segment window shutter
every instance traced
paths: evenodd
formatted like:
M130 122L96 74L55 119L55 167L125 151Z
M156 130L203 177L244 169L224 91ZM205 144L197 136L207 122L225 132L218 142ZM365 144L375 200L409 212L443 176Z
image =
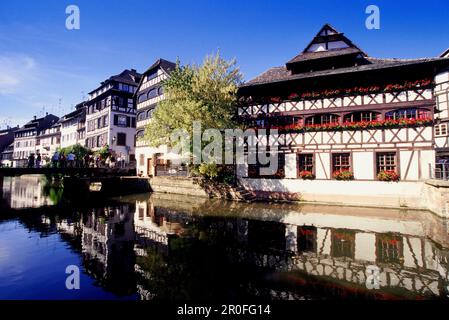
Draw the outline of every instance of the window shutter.
M126 117L126 125L127 127L131 127L131 118L130 117Z
M114 125L118 125L118 115L114 115Z

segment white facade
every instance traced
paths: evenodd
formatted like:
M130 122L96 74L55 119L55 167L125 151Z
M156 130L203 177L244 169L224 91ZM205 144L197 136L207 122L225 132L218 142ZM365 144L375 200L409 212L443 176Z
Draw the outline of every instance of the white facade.
M72 146L78 144L85 146L85 115L80 115L61 121L61 147L64 148Z
M36 149L37 133L36 131L27 131L25 132L18 133L18 136L16 136L14 141L13 164L14 167L22 167L27 165L28 158L31 154L36 153Z
M39 134L38 138L38 142L36 146L36 154L39 153L42 158L42 165L50 162L53 155L61 146L60 142L61 136L61 126L58 122L58 124L44 130Z
M449 118L449 71L437 75L435 78L435 88L434 93L437 105L437 109L439 110L435 117L437 121L435 125L434 131L435 139L435 145L438 152L440 148L443 153L448 153L449 149L449 134L448 130Z
M167 146L161 146L156 148L150 147L147 141L140 140L144 134L146 126L150 123L153 113L159 102L165 100L165 96L160 83L169 77L168 71L164 69L162 64L165 63L172 68L175 64L165 61L159 60L156 64L145 73L137 90L136 96L137 104L137 129L136 150L137 172L139 175L146 176L155 176L155 167L159 161L162 161L163 155L168 152Z

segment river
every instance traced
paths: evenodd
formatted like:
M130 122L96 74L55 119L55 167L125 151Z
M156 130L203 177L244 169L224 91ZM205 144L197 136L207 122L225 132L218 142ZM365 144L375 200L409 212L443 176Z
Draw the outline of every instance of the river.
M144 194L104 200L99 203L65 203L59 182L42 176L24 176L4 179L0 220L0 299L118 299L227 301L262 300L381 299L447 299L449 290L449 238L447 222L426 211L341 207L310 204L292 204L242 203L164 194ZM67 286L70 266L79 270L79 289Z

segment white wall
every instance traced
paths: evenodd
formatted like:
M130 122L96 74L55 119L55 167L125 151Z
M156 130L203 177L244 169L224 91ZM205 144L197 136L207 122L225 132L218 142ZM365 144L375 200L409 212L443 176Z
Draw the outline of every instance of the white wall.
M299 195L301 200L306 201L315 201L346 205L371 206L394 207L409 207L426 209L427 204L422 201L423 186L423 182L392 182L370 181L348 181L326 180L277 179L253 179L245 178L240 180L242 184L246 189L254 191L264 191L269 192L295 194Z
M353 152L352 156L354 175L355 179L370 179L372 180L376 178L374 170L375 166L373 152Z

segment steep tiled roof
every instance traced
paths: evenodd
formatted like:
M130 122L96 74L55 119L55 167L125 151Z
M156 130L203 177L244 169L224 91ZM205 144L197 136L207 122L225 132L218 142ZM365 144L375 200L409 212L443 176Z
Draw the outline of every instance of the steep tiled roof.
M120 74L112 76L106 80L102 82L100 86L88 93L91 94L93 93L105 85L112 81L124 83L129 85L133 85L137 86L141 79L142 75L135 70L133 69L130 70L126 69L125 70L120 73Z
M369 64L362 65L343 68L324 70L296 74L292 74L286 67L275 67L270 69L253 79L243 84L241 87L246 87L263 84L287 81L291 80L311 78L332 75L367 71L384 69L404 66L445 60L449 65L449 58L437 58L409 59L380 59L367 57Z
M333 75L385 69L443 61L449 65L449 56L417 59L382 59L370 57L359 48L341 33L328 24L325 24L313 39L303 51L285 64L285 66L271 68L260 75L242 85L241 88L264 84L281 82L300 79L305 79ZM449 53L449 49L445 53Z

